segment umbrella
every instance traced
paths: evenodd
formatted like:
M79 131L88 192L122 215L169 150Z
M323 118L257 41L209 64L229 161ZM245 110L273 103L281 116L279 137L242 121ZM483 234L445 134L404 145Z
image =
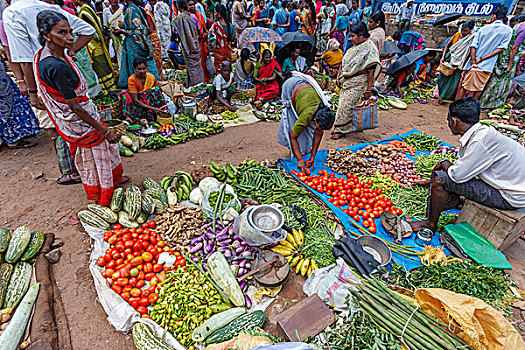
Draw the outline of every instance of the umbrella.
M262 27L249 27L244 30L241 34L239 41L242 43L251 43L272 42L278 42L282 41L281 36L271 29Z
M386 73L387 75L391 75L402 69L411 65L421 58L428 54L430 52L426 49L424 50L418 50L412 51L402 56L390 66Z
M518 75L511 79L514 83L518 84L520 87L525 88L525 72Z
M452 36L449 37L442 42L438 47L438 48L442 49L446 47L446 46L449 42L451 40Z
M443 25L458 19L462 17L462 14L460 13L455 12L455 13L446 14L438 19L433 23L433 26Z
M401 51L398 47L395 42L391 41L386 41L385 40L384 45L380 54L383 55L395 54L399 54L402 52Z
M282 38L283 42L282 43L283 46L276 51L276 59L278 63L282 66L286 58L290 57L290 53L292 49L299 48L301 56L306 58L306 62L308 66L312 66L314 64L317 51L312 38L308 35L303 33L295 32L290 32L284 34Z

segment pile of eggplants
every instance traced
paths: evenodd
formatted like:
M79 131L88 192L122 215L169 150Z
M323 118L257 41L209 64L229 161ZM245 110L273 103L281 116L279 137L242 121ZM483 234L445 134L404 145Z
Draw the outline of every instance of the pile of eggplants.
M252 267L252 262L256 256L260 251L260 247L253 247L249 245L238 236L234 234L232 225L222 226L218 219L214 230L211 222L203 226L205 233L192 239L188 246L192 255L191 260L196 263L202 262L202 268L206 271L208 270L206 264L208 258L216 251L221 251L232 266L233 272L237 271L236 276L241 277L250 271ZM244 294L248 286L246 281L242 281L239 285ZM246 302L251 306L251 302L248 296L245 295Z

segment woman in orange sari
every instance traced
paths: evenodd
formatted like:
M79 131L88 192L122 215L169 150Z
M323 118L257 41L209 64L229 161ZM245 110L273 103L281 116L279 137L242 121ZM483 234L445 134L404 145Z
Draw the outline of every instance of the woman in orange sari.
M256 90L256 100L254 104L257 109L261 110L264 103L269 100L273 99L279 94L279 84L277 79L282 77L281 69L278 63L272 58L272 54L270 50L266 49L263 52L261 61L256 64L254 75L254 79Z
M215 41L214 50L214 62L215 70L218 72L223 61L231 61L231 55L232 53L231 44L234 38L234 29L232 24L227 21L226 7L219 3L215 8L215 17L216 21L213 24L210 30L210 34L212 37L212 41Z
M307 34L313 38L315 32L316 22L316 7L312 0L307 0L307 7L304 11L302 15L302 20L303 22L301 28L301 33Z
M206 63L208 52L207 44L208 38L208 32L206 26L206 20L203 15L196 11L195 2L194 0L188 0L188 9L190 13L195 15L198 21L199 25L199 43L201 50L201 62L204 75L204 81L209 81L208 70L207 72Z

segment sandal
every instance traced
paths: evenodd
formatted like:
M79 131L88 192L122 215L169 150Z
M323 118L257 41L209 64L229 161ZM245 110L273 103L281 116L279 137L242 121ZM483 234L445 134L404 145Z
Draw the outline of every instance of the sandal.
M341 133L334 133L333 135L332 133L331 139L333 140L337 140L342 138L346 136L345 134Z
M402 238L406 238L410 236L413 232L413 231L409 223L403 218L389 212L382 212L380 215L380 219L383 226L388 234L396 238L396 240L400 243Z
M117 185L119 185L129 182L131 178L130 176L124 175L121 180Z
M60 185L69 185L82 183L82 182L79 175L78 176L77 174L78 178L74 177L71 175L63 175L63 176L56 180L56 183Z
M37 145L37 142L36 137L35 139L31 141L24 139L19 140L19 141L14 144L9 144L6 146L10 149L14 149L29 148L33 147Z

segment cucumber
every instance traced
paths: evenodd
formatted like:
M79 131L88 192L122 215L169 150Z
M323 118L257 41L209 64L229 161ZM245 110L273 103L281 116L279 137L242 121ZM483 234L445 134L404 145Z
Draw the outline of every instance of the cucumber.
M3 253L7 251L11 237L10 231L9 230L4 228L0 228L0 253Z
M87 224L96 228L107 230L110 226L110 224L100 217L92 212L87 210L82 210L84 211L81 211L77 214L79 219L83 222Z
M32 260L40 251L44 243L45 238L44 234L40 231L35 231L31 233L31 237L28 245L21 257L20 260L26 262Z
M233 338L241 333L241 331L248 331L258 327L260 327L264 324L265 318L264 312L260 310L244 314L234 320L224 327L217 330L212 333L205 341L206 345L223 342Z
M0 309L3 304L8 287L10 279L13 269L13 265L6 263L2 263L0 266Z
M173 350L173 348L165 343L165 342L158 337L150 327L142 323L138 322L134 324L132 334L135 345L138 350Z
M118 214L118 221L123 227L130 228L137 228L140 226L138 222L134 221L132 221L128 214L124 211L120 211Z
M142 202L141 197L142 197L140 189L136 185L132 185L127 188L126 192L127 212L131 220L135 220L140 213Z
M112 211L117 212L121 210L124 202L125 194L125 190L122 188L118 188L114 190L114 191L110 206L110 207Z
M110 209L106 207L101 206L97 204L89 204L87 207L89 211L90 211L97 215L107 222L110 223L115 223L118 219L118 217L116 213Z
M215 331L227 325L235 319L246 313L246 308L231 308L231 309L218 313L212 316L201 325L199 327L195 328L192 334L192 339L196 342L203 342L207 336L211 334Z
M145 193L142 197L142 211L147 214L153 214L155 210L155 204L154 200L150 195L146 194Z
M14 267L9 282L2 308L16 308L20 301L26 293L30 283L32 272L32 268L30 264L25 262L18 262Z
M133 151L124 145L119 141L118 143L118 147L120 155L123 156L130 157L134 155Z
M31 237L31 232L27 226L20 226L14 231L12 236L7 250L5 256L5 261L9 263L15 263L21 256L28 245Z

